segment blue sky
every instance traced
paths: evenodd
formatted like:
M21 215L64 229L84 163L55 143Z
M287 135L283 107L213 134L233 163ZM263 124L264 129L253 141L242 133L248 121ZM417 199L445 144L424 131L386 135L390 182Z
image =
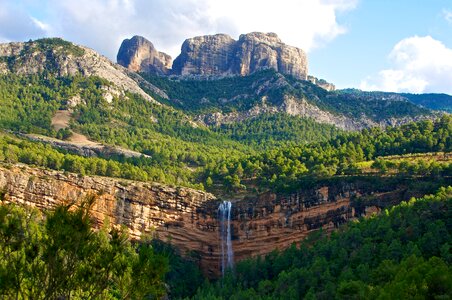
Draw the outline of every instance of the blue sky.
M338 22L347 27L347 32L324 46L314 50L310 54L310 69L312 73L331 80L341 87L360 87L361 82L370 76L375 76L379 71L394 67L389 56L394 46L403 39L415 36L423 37L430 36L434 39L440 41L448 48L452 49L452 14L447 18L447 12L452 12L452 1L440 0L375 0L371 1L360 1L354 9L338 16ZM449 88L441 91L452 92L452 81L448 81Z
M92 48L114 60L121 41L136 34L143 35L154 43L157 49L167 52L174 57L178 55L181 44L186 37L224 32L237 39L239 34L253 31L276 32L284 42L301 48L308 52L310 74L331 81L340 88L348 87L375 90L410 92L443 92L452 94L452 0L446 0L231 0L6 0L0 0L0 42L21 41L47 36L57 36Z

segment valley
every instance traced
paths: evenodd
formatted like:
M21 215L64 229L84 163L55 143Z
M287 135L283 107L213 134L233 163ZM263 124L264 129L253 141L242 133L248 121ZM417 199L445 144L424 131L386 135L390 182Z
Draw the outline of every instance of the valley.
M422 268L427 265L436 272L450 273L450 212L452 176L452 137L451 96L443 94L421 95L335 88L333 84L309 74L307 57L304 50L284 44L274 33L248 33L235 40L225 35L196 37L184 41L180 56L174 60L143 37L135 36L124 41L118 53L118 64L88 48L58 38L0 44L0 182L1 218L8 225L11 206L17 216L37 214L34 208L51 217L62 208L69 218L78 211L89 216L78 219L104 243L116 243L116 233L121 232L129 253L140 254L140 247L149 247L149 259L162 264L154 285L137 286L137 291L177 299L271 299L327 298L359 294L377 298L398 283L395 277L383 277L388 259L395 274L411 263ZM9 247L9 234L18 228L40 241L51 235L46 217L41 217L28 227L0 227L0 240ZM0 293L14 294L14 280L4 271L11 267L7 258L0 256ZM40 247L35 256L11 246L7 255L18 255L17 268L26 268L19 262L30 260L38 267L45 256ZM112 276L111 283L99 295L112 296L128 279ZM431 273L440 286L432 295L448 295L447 283L452 279ZM90 292L74 283L74 293L83 299ZM85 262L73 274L83 275Z

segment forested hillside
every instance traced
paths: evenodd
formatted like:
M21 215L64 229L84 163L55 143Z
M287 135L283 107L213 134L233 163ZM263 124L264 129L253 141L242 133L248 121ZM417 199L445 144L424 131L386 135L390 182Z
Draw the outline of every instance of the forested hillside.
M193 78L164 77L142 74L144 78L167 94L168 98L164 98L149 90L152 95L162 102L195 115L217 112L228 113L238 111L245 111L259 105L266 105L276 107L282 107L286 98L291 97L300 100L304 100L324 111L337 115L342 115L353 120L359 120L367 118L375 122L380 122L390 118L414 117L431 114L427 109L417 106L398 94L363 92L356 90L349 90L328 92L322 88L307 81L301 81L289 75L283 75L271 70L264 70L248 76L205 79Z
M452 96L445 94L400 94L405 97L410 101L416 104L421 105L427 108L438 110L443 110L448 112L452 112Z
M206 170L204 176L210 181L240 190L250 186L266 187L280 189L287 189L295 185L304 178L313 176L324 177L338 175L361 174L360 163L367 161L371 161L377 157L400 154L435 152L441 151L450 152L452 148L452 118L448 115L435 122L426 121L390 128L383 130L376 128L359 132L342 134L326 142L312 143L308 145L299 145L283 147L266 151L257 155L245 157L238 160L231 159ZM436 170L421 170L429 173L451 175L451 164L446 162L444 165L438 163L427 166Z

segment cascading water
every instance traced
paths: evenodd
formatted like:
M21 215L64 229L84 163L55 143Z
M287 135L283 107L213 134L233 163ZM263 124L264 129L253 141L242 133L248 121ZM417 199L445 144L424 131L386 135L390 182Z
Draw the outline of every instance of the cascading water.
M221 259L221 269L223 276L227 269L233 269L233 252L231 238L231 213L232 203L229 201L223 201L218 208L218 217L220 224L220 237Z

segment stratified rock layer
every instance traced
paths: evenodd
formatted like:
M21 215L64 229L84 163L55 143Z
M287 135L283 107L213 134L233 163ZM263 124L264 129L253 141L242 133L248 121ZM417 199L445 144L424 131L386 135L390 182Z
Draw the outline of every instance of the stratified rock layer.
M117 63L135 72L146 72L160 74L167 74L171 68L172 62L171 56L162 52L157 51L151 42L143 37L139 36L135 36L130 39L125 39L121 45L117 57Z
M255 32L241 35L237 42L229 36L224 34L220 34L196 37L188 39L184 42L181 49L181 53L175 60L173 64L173 73L177 75L240 75L244 76L263 69L271 68L283 74L288 74L300 79L307 80L308 66L306 55L304 51L298 48L286 45L273 33L264 33Z
M4 196L4 202L20 203L46 210L61 204L78 203L87 193L94 193L98 195L92 211L94 223L97 228L108 222L112 226L127 226L133 239L138 239L144 234L152 234L156 237L177 247L183 255L189 253L199 257L199 264L206 274L213 277L219 274L221 253L219 236L218 206L220 201L211 194L187 188L178 188L152 183L137 182L103 177L92 177L32 168L23 165L7 166L0 165L0 190ZM320 228L331 230L353 218L373 212L378 212L381 208L416 195L399 186L379 185L379 190L365 182L342 182L320 184L289 194L268 193L252 198L233 202L231 226L234 259L238 261L253 256L267 254L275 249L285 249L293 243L298 243L311 232ZM360 201L352 200L366 197L372 200Z

